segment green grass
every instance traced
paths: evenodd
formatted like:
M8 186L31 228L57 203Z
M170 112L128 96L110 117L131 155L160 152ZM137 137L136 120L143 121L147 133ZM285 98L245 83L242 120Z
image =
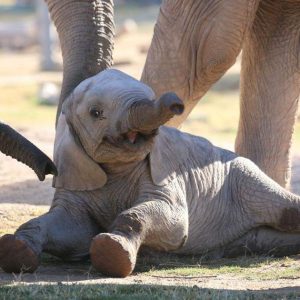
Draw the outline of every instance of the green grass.
M295 299L300 296L299 292L284 292L275 290L270 292L262 291L238 291L222 289L202 289L195 286L191 287L185 286L143 285L145 284L125 285L103 284L98 285L70 284L72 285L64 284L42 285L32 284L26 285L22 284L13 286L4 286L0 287L0 291L1 299L27 300L32 299L37 299L41 300L46 299L125 299L131 300L174 299L181 299L191 300L198 299Z
M298 257L272 258L274 257L254 256L241 257L234 259L228 259L208 260L202 256L186 256L164 255L159 255L159 257L140 257L137 264L136 270L150 276L161 277L169 276L188 277L199 277L203 276L214 277L221 275L233 275L242 279L253 280L267 280L290 279L300 278L300 266Z
M243 258L235 260L223 260L212 263L204 263L200 265L192 265L185 267L181 261L181 267L171 267L168 269L153 269L148 273L154 276L167 276L198 277L204 276L213 277L221 275L232 275L241 279L254 280L267 280L290 279L299 279L300 269L299 265L293 265L293 261L289 258L279 259L269 258L256 257L252 258Z

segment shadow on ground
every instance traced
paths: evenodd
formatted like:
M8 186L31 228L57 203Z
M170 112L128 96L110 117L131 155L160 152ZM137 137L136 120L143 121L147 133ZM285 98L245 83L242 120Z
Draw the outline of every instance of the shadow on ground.
M274 268L283 267L283 261L275 258L257 256L232 259L222 259L207 261L201 256L181 256L169 254L147 252L139 257L136 268L133 274L125 278L112 278L103 276L91 267L90 261L74 263L65 263L50 255L43 255L41 265L34 274L7 274L0 270L0 299L124 299L252 299L294 299L300 296L299 277L289 274L289 278L284 274L279 278L260 278L256 275L267 271L275 274ZM297 265L300 257L294 256L288 259L291 265Z
M228 273L236 272L237 268L249 269L250 272L264 264L270 266L278 263L283 264L280 258L265 256L245 256L229 259L225 258L209 260L203 256L187 256L144 250L139 255L133 275L130 276L125 279L119 279L115 278L116 281L135 281L136 276L141 277L149 277L159 279L173 279L177 278L188 279L197 279L215 277ZM74 282L100 280L104 282L112 278L104 276L93 268L89 259L78 262L65 262L51 255L43 253L41 260L41 264L34 274L27 273L13 274L4 273L0 268L0 284L15 282L21 282L34 283L38 281L51 283L56 282ZM290 256L290 263L296 265L300 260L300 255ZM181 273L183 268L187 272Z
M41 265L34 274L27 273L13 274L4 273L0 268L0 285L4 283L19 282L35 283L36 281L47 282L79 282L81 281L102 279L104 280L109 277L102 276L102 274L93 269L89 260L78 262L66 263L55 257L47 254L43 254ZM265 261L271 262L277 260L274 258L260 256L251 258L222 259L207 261L201 256L181 256L156 252L147 252L138 258L137 264L135 270L134 275L147 275L147 273L151 271L162 271L173 270L177 268L199 268L200 264L204 269L213 269L223 267L238 267L249 268L259 264ZM164 275L163 278L174 278L177 276L170 276ZM201 274L197 276L201 279ZM148 274L151 278L151 273Z

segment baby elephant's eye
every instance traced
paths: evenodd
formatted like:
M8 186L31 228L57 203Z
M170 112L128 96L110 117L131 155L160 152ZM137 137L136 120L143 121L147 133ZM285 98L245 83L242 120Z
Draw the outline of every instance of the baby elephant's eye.
M95 107L91 107L89 110L89 111L90 114L93 118L102 120L106 118L103 115L103 110L101 110Z

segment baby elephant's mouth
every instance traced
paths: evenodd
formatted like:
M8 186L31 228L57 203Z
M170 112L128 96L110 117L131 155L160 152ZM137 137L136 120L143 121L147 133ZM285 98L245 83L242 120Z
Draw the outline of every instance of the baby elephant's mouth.
M153 139L157 133L157 130L155 130L147 132L142 132L130 130L130 131L127 132L121 135L123 140L123 144L126 146L127 145L131 147L132 146L138 146L142 145L147 142Z
M158 132L157 128L156 130L141 132L142 131L129 130L129 131L122 134L115 138L111 136L108 136L104 139L112 145L119 148L125 148L132 151L135 151L147 144L151 142Z
M125 134L124 139L129 141L130 143L135 144L135 143L139 137L140 134L138 132L130 131L126 133Z

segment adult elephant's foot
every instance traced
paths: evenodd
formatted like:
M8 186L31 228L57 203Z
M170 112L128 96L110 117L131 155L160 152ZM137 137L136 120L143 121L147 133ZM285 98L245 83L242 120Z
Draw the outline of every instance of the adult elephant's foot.
M39 259L37 255L30 248L24 241L16 239L15 235L7 234L0 238L0 266L5 272L10 273L16 273L25 272L30 273L34 272L37 268L39 264Z
M116 277L125 277L131 274L135 266L137 250L135 245L131 242L126 237L116 234L107 233L103 233L98 235L93 239L90 250L90 254L93 267L105 275Z

